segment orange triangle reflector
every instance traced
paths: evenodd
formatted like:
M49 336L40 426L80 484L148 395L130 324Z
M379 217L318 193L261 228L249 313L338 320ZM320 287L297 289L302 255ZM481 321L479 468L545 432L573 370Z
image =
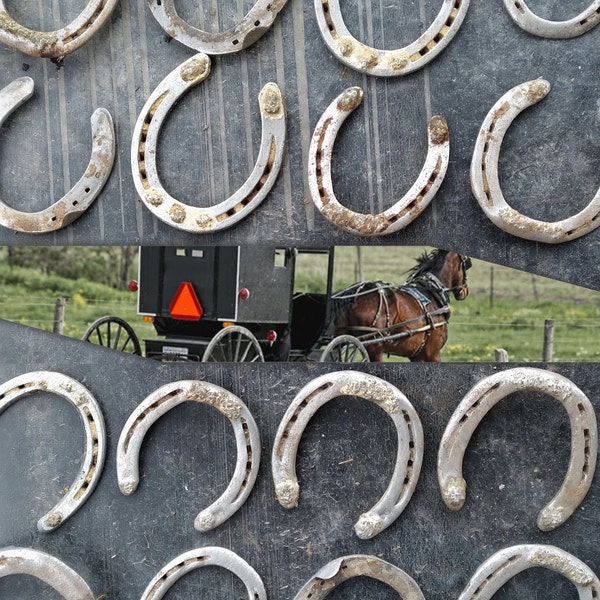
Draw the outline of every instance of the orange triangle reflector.
M188 282L182 282L177 290L169 307L170 312L172 317L177 319L194 320L199 320L202 316L204 312L195 291L192 283Z

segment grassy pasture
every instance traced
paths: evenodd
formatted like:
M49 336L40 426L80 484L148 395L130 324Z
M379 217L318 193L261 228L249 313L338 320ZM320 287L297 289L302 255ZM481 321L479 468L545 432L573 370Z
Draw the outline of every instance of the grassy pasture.
M470 295L464 302L453 301L448 342L443 351L443 361L494 361L494 348L504 348L513 362L541 361L542 353L544 319L555 320L554 361L600 361L600 293L480 261L475 260L469 273ZM80 339L89 323L101 316L111 314L123 318L132 325L141 339L155 336L153 327L138 316L136 310L137 294L124 292L82 279L73 280L40 273L33 269L12 268L0 263L0 318L51 331L55 299L60 296L67 299L64 335ZM428 248L364 247L360 249L362 259L362 278L401 283L418 256ZM326 275L326 261L319 255L301 255L297 261L296 289L304 291L324 291ZM358 250L354 247L341 247L336 249L334 289L339 289L361 279L357 264ZM490 290L493 271L493 296Z

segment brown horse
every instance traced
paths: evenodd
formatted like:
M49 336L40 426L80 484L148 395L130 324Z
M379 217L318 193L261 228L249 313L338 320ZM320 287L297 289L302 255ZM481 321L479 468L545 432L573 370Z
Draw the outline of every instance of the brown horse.
M405 284L398 286L377 282L369 282L356 284L333 295L334 307L336 314L334 335L349 334L359 338L365 345L371 361L381 361L384 353L406 357L415 362L441 362L440 352L447 339L447 325L450 314L449 291L458 300L463 300L468 296L467 271L472 264L469 258L454 252L435 250L421 256Z

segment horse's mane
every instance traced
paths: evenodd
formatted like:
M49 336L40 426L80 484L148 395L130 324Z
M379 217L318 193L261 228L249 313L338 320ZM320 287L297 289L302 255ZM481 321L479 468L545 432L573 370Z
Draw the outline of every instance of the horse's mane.
M446 257L447 251L435 249L429 252L425 252L416 259L416 265L407 271L408 276L407 281L415 278L427 271L437 273L442 267Z

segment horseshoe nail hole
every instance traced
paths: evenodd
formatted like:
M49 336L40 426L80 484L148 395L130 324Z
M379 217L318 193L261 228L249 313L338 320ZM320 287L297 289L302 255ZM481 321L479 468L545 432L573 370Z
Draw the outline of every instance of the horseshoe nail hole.
M232 44L235 45L239 44L239 40L237 39L236 39L232 41Z
M157 6L161 6L162 4L161 0L157 0Z
M78 201L76 200L75 199L72 203L72 206L76 206L78 205Z
M86 194L90 192L91 191L89 187L86 187L84 190L84 191Z
M55 222L57 219L56 215L55 217L54 215L51 219L52 222Z
M258 20L254 22L254 26L256 27L260 26L260 21Z

